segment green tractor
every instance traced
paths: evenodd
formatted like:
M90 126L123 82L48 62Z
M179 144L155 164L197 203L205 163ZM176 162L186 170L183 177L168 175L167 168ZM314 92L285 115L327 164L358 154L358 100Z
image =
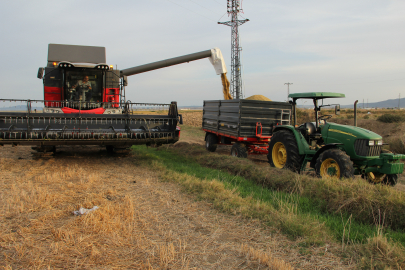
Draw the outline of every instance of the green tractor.
M381 183L394 186L397 182L398 174L402 174L404 165L398 160L405 159L405 155L391 153L383 149L382 137L375 133L359 127L336 124L327 121L333 115L319 115L321 108L333 105L323 105L323 99L328 98L344 98L345 94L326 92L313 92L309 93L297 93L288 95L292 100L294 115L294 125L279 125L274 128L272 137L269 143L268 154L268 160L271 166L279 168L286 168L296 172L304 171L309 163L319 177L351 178L355 175L360 175L373 183ZM308 122L297 126L296 101L300 99L312 99L315 107L315 122ZM335 105L335 114L340 114L340 105ZM318 100L322 100L322 105L318 104Z

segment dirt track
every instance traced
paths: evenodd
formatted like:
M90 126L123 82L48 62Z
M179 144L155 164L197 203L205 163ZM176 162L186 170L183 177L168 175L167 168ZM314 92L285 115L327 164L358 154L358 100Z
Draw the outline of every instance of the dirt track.
M154 268L231 269L266 269L268 264L283 265L283 260L298 268L307 269L329 269L346 268L339 258L329 252L333 247L311 248L302 255L297 242L292 242L274 230L265 228L260 222L220 213L212 209L208 203L198 202L181 192L175 184L160 182L155 173L139 165L133 156L108 156L105 150L95 147L61 148L53 159L34 158L29 147L17 147L5 146L0 149L2 172L0 179L0 186L4 192L2 198L3 211L1 216L0 235L0 267L10 266L14 268L49 267L54 268L77 267L90 269L96 267L144 268L150 266ZM99 231L89 228L84 231L71 212L82 205L88 208L97 203L100 207L95 217L104 217L106 223L110 223L109 218L105 216L107 209L122 209L120 205L126 203L125 197L133 204L135 218L133 227L128 228L121 224L123 231L130 230L131 238L117 236L118 232L102 233L105 224L101 224ZM29 183L47 190L48 197L54 195L59 204L46 201L36 210L20 209L19 205L12 202L30 191L21 191ZM80 242L55 238L55 231L63 230L75 238L86 239ZM75 172L66 182L51 178L59 171L64 176L70 168L74 168ZM62 200L67 185L70 189L77 184L77 190L71 190L66 200ZM17 251L26 244L27 239L31 239L23 252ZM107 247L100 244L106 241L110 243ZM58 252L54 252L54 245L58 245ZM12 209L18 209L19 214L13 213ZM16 185L22 187L13 192Z

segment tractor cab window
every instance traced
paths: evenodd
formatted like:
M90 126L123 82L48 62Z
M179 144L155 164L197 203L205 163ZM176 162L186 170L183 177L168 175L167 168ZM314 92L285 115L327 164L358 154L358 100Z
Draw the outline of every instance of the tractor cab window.
M103 76L102 71L81 69L79 70L74 70L66 71L65 88L65 98L67 101L74 102L97 103L102 101L102 89L103 87L102 82Z

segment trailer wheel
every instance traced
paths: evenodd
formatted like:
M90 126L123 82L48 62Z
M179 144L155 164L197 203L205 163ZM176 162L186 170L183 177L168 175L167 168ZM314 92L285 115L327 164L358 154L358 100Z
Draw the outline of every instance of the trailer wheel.
M341 178L354 178L354 170L353 163L348 155L344 152L339 149L329 149L322 153L318 158L315 167L316 172L319 177L326 178L334 177Z
M247 147L243 144L239 143L235 143L232 145L231 152L231 156L243 158L247 158L248 154L247 151Z
M206 141L205 145L207 150L211 152L215 152L217 148L218 139L216 135L209 133L211 134L207 134Z
M282 169L283 168L289 169L295 172L299 172L300 170L303 159L299 154L297 143L294 135L289 131L285 130L281 130L274 133L269 143L268 154L267 156L270 166Z

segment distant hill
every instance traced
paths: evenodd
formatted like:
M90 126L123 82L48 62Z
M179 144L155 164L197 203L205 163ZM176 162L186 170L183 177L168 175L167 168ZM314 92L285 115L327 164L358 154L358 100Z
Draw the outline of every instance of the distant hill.
M364 108L398 108L398 104L401 108L405 108L405 98L400 98L402 99L390 99L388 100L371 103L368 103L364 102ZM361 100L360 99L357 105L357 108L363 108L363 101ZM354 104L354 101L353 104L349 105L341 105L342 108L353 108Z
M0 107L0 111L27 111L27 105L15 105L17 106L4 107ZM31 107L31 110L34 111L35 109L38 110L43 110L43 107Z
M401 108L405 108L405 98L401 98L400 100L396 99L391 99L383 101L376 102L370 103L367 104L365 100L364 104L364 108L398 108L398 100ZM353 100L353 104L347 105L342 105L341 103L341 108L354 108L354 102ZM313 105L298 105L298 107L303 108L313 108ZM363 108L363 103L361 99L357 104L357 108ZM331 104L326 100L325 105L326 104Z

